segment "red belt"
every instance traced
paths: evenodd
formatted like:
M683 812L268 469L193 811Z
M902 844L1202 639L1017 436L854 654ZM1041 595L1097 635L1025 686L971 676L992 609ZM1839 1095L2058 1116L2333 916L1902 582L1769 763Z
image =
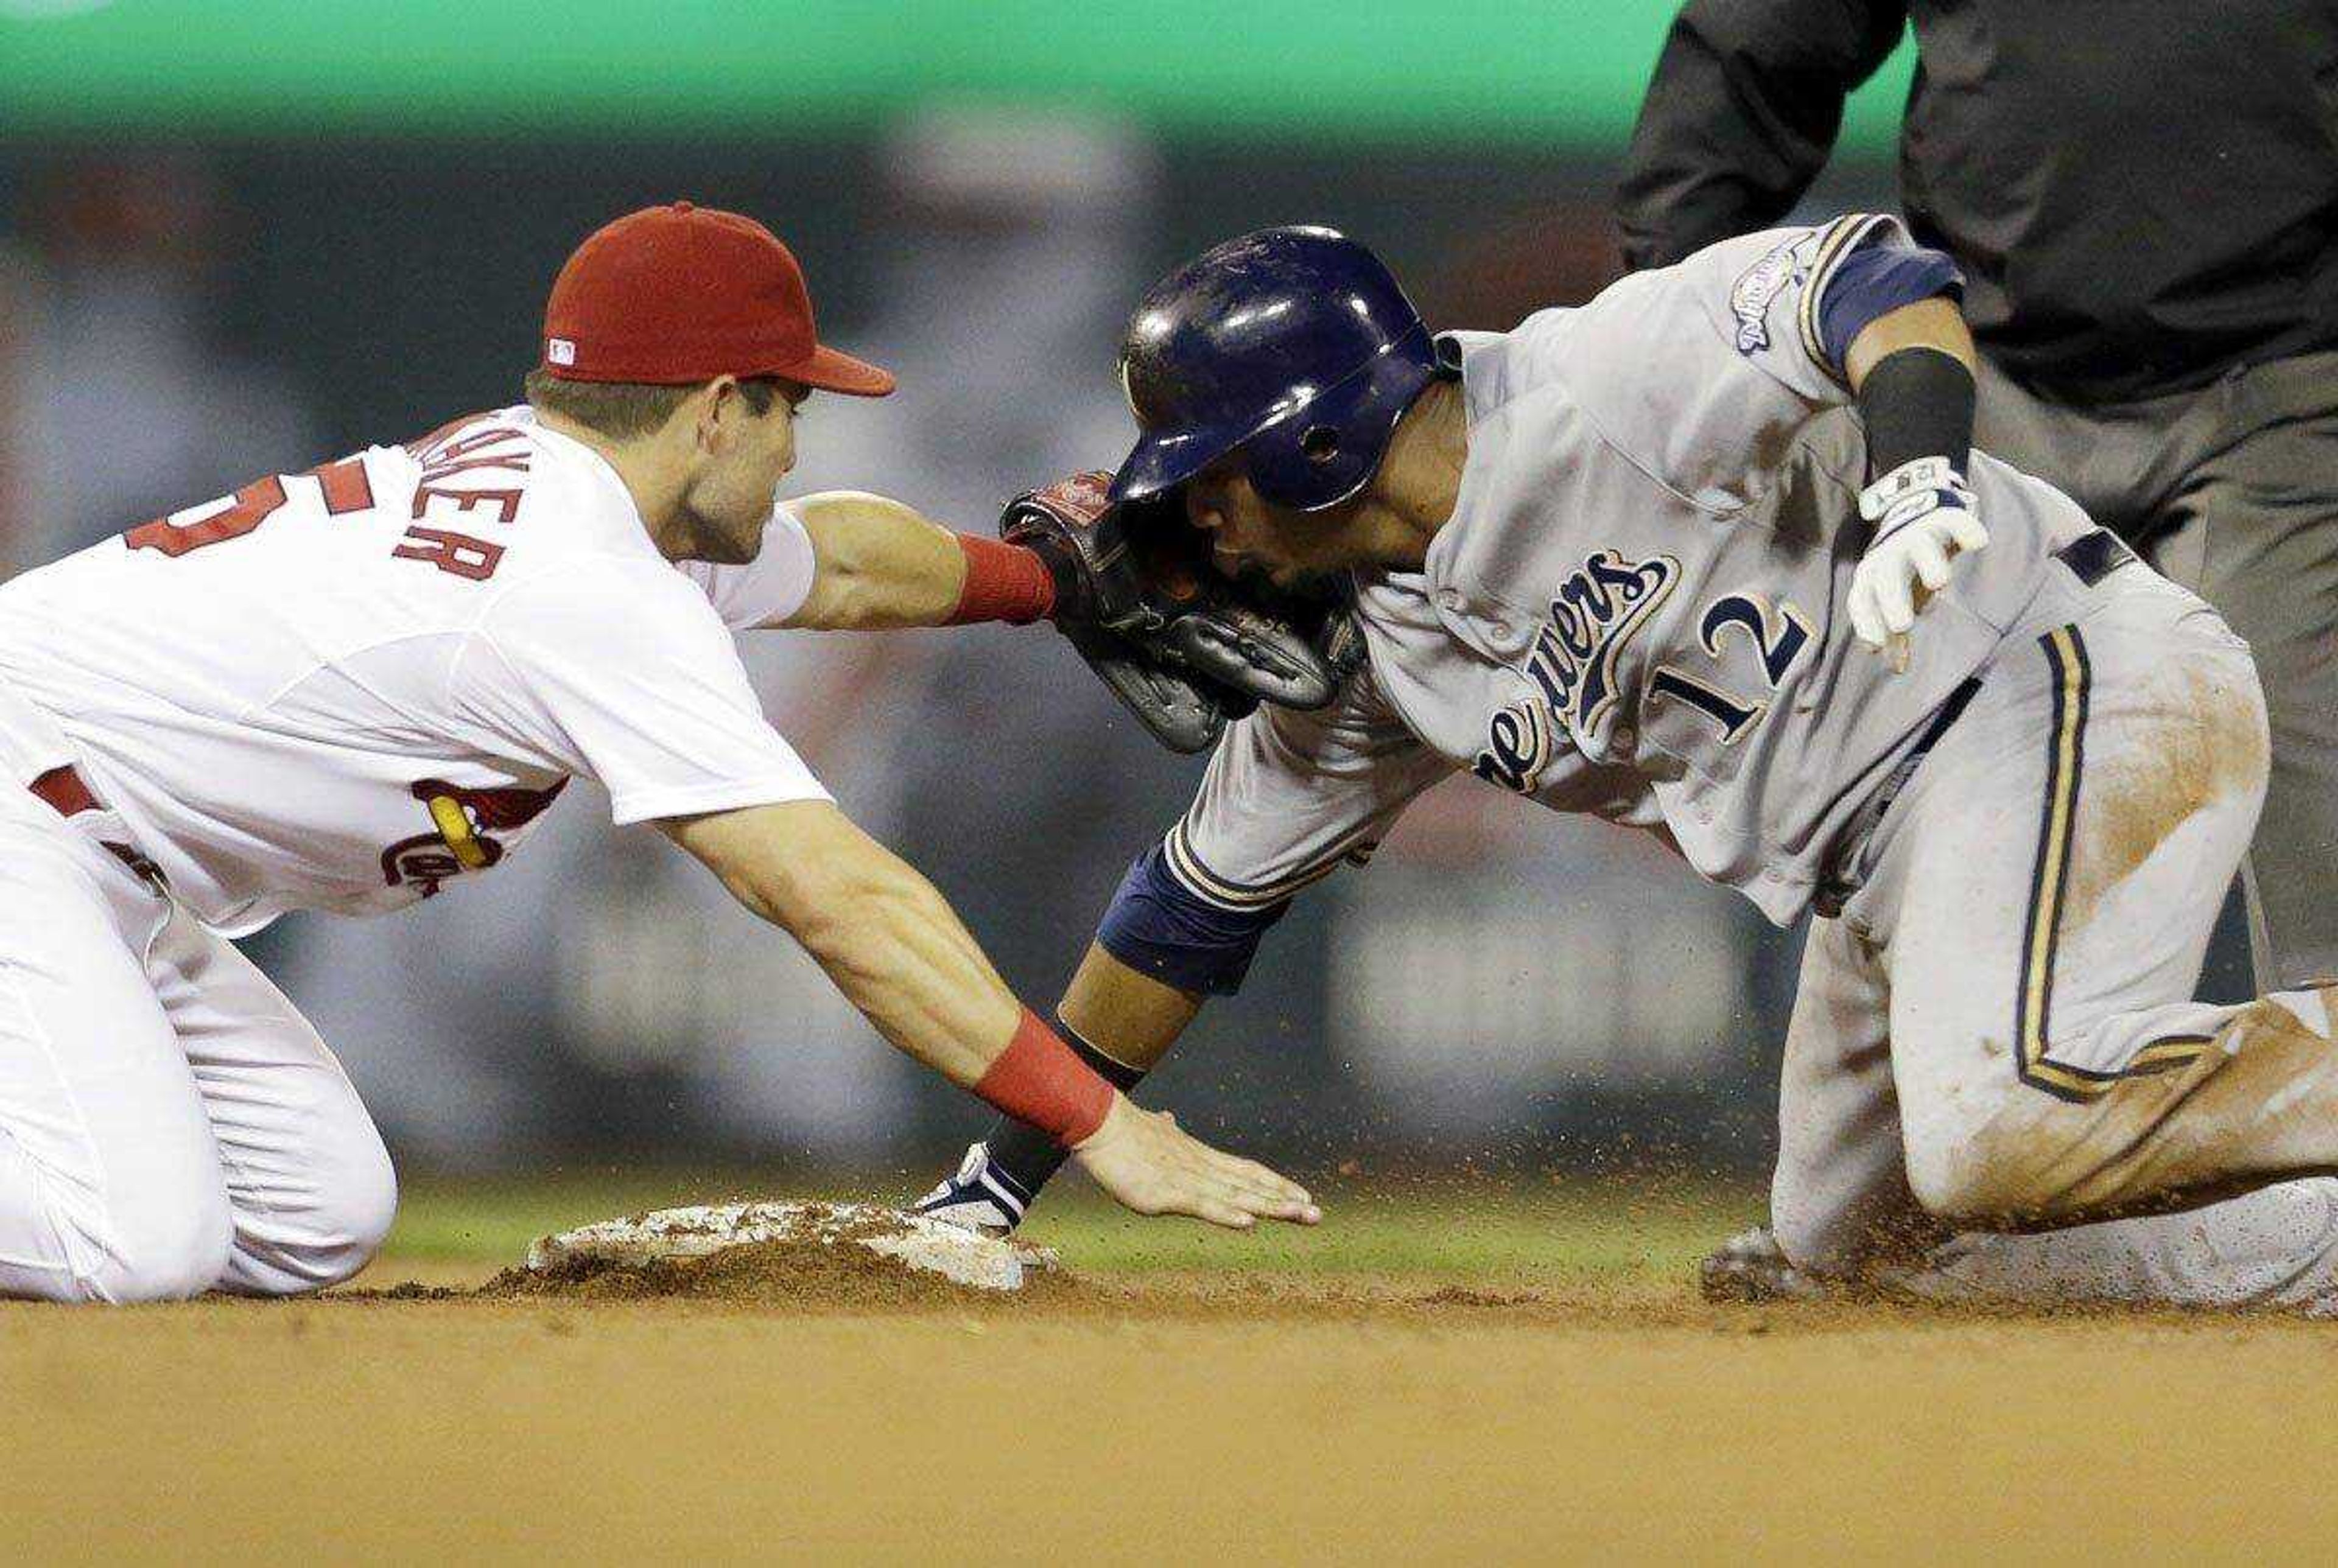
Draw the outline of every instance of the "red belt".
M68 817L100 808L98 801L74 769L69 765L53 769L33 779L29 786L31 792L62 816Z

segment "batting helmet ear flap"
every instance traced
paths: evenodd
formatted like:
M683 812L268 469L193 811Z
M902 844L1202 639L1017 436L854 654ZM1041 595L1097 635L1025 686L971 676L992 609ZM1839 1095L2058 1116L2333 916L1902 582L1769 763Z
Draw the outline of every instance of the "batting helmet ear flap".
M1417 397L1439 374L1429 328L1417 323L1413 331L1377 354L1343 380L1322 388L1292 416L1273 422L1250 437L1240 448L1254 489L1269 503L1300 511L1319 511L1344 503L1362 489L1377 471L1395 426Z
M1240 452L1255 489L1269 503L1301 511L1321 510L1349 499L1370 480L1399 418L1429 382L1447 373L1429 330L1392 276L1368 249L1327 228L1294 227L1260 230L1218 246L1157 283L1134 312L1123 347L1120 373L1141 436L1115 478L1114 499L1133 499L1166 491L1228 454Z

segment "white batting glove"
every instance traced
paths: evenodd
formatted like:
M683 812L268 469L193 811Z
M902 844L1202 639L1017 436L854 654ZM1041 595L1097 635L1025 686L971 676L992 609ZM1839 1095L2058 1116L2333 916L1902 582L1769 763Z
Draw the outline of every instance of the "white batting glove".
M1857 638L1884 655L1895 671L1904 671L1908 663L1908 638L1920 606L1917 592L1935 593L1950 583L1955 556L1985 548L1990 537L1973 510L1975 499L1963 476L1946 457L1931 456L1907 462L1868 485L1860 495L1860 515L1875 525L1875 532L1853 574L1847 607Z

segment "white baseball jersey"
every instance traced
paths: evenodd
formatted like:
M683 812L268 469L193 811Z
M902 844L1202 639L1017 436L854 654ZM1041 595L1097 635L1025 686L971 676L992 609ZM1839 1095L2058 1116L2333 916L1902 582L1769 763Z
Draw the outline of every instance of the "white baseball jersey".
M1996 649L2045 579L2048 555L2092 526L2059 491L1975 453L1970 481L1991 540L1925 608L1904 674L1854 642L1843 605L1868 530L1856 514L1867 455L1847 384L1824 350L1817 318L1832 272L1857 246L1911 244L1895 219L1864 215L1717 244L1675 268L1629 277L1582 309L1544 310L1507 334L1457 333L1445 340L1460 359L1469 445L1456 506L1417 573L1360 574L1354 602L1370 659L1331 710L1312 715L1264 708L1228 733L1191 811L1164 845L1166 867L1189 891L1226 910L1263 909L1378 839L1410 799L1451 770L1467 770L1558 810L1586 811L1657 831L1707 878L1739 888L1781 925L1799 916L1828 877L1844 829L1950 695Z
M574 775L604 784L617 823L828 796L759 711L729 631L785 619L808 593L813 568L809 538L784 506L777 508L758 561L742 567L670 564L656 552L624 484L599 456L515 407L462 419L406 446L382 446L160 519L0 586L0 697L16 715L8 760L20 780L71 762L198 916L228 933L249 931L294 906L366 914L400 907L499 861ZM46 741L26 739L27 703Z

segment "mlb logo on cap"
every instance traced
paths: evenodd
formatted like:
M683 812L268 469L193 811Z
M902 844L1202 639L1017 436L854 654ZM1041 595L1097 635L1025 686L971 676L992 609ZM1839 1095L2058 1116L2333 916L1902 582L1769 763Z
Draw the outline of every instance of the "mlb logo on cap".
M552 338L547 340L545 358L547 364L561 366L573 366L575 359L575 347L573 341L559 338Z

